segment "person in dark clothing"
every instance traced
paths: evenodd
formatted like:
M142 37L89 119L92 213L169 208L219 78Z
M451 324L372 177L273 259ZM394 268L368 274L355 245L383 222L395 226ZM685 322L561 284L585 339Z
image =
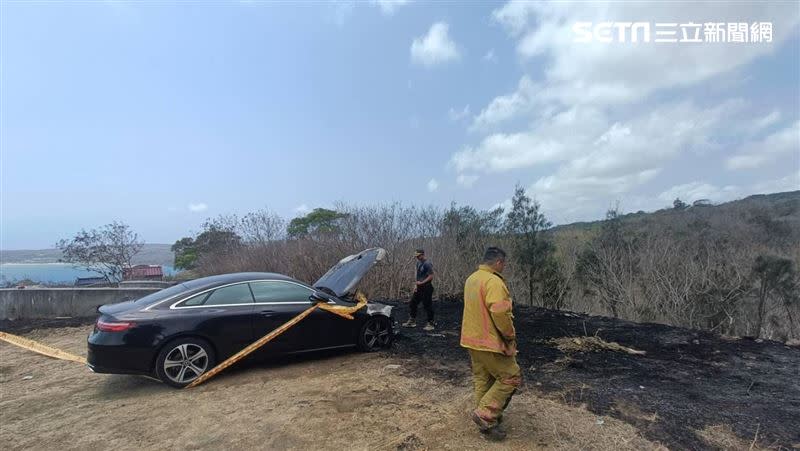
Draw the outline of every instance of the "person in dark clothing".
M416 327L416 319L419 302L422 302L426 312L427 318L427 323L423 330L430 331L434 330L434 312L432 302L432 296L434 289L432 282L434 276L433 265L425 257L424 249L417 249L415 253L416 262L416 278L414 292L410 304L410 318L402 325L405 327Z

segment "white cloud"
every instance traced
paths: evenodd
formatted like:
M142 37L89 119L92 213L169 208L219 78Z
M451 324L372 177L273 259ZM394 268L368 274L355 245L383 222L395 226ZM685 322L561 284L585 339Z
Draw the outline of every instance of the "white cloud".
M648 114L621 122L614 122L605 132L592 142L585 145L578 155L571 157L569 163L570 167L581 172L602 175L610 174L615 175L638 171L663 164L685 154L703 154L719 148L713 137L742 120L735 115L744 110L745 103L737 98L711 108L701 109L689 102L683 102L661 106L652 110Z
M194 212L202 212L207 210L208 208L207 204L203 203L190 203L188 206L189 211Z
M543 208L557 211L556 220L596 219L617 200L643 209L663 207L665 195L701 196L719 201L762 188L754 184L740 187L702 181L678 184L670 188L654 186L672 178L699 156L722 163L706 168L709 176L726 164L728 148L737 149L738 141L760 139L752 146L742 146L729 166L759 165L775 157L759 158L755 151L769 144L777 154L786 155L787 136L773 130L781 120L780 111L753 111L747 101L736 99L724 100L725 93L742 93L742 84L717 89L726 79L744 80L751 75L739 69L777 51L790 36L796 36L800 19L796 6L785 3L730 3L723 9L711 3L636 3L615 1L592 3L510 1L493 12L492 18L508 32L525 67L536 67L536 71L522 75L514 91L502 91L474 116L470 130L486 134L455 152L448 163L461 176L519 170L536 171L528 189L542 202ZM735 44L575 44L572 26L577 21L605 21L696 22L741 22L773 22L773 42L743 46ZM692 93L685 88L697 88L702 81L714 94ZM798 179L789 177L765 187L785 186ZM799 158L796 133L791 149Z
M556 223L566 223L583 220L595 220L601 218L604 212L613 207L620 207L623 212L642 210L651 211L662 208L671 208L674 199L679 198L688 204L701 199L707 199L714 203L721 203L743 198L751 195L800 190L800 169L779 179L770 179L746 185L728 185L720 186L709 182L697 181L676 185L654 196L628 192L633 188L654 178L660 171L649 170L616 178L598 178L570 179L564 172L542 178L528 187L528 193L535 196L540 202L547 217ZM509 199L495 206L510 205Z
M456 122L462 120L470 115L470 108L467 104L463 109L457 110L451 107L448 112L448 116L451 121Z
M749 130L751 134L755 134L767 129L777 123L781 118L781 114L779 110L775 110L757 120L756 120L750 125Z
M587 4L583 3L511 1L493 13L493 18L505 27L509 34L517 40L517 51L523 58L542 57L546 62L545 76L547 97L569 104L590 103L625 103L639 101L654 91L665 88L692 84L735 69L763 55L773 53L781 43L794 33L800 19L796 6L790 2L746 3L727 3L725 9L714 3L654 3L608 2ZM665 20L679 22L738 22L745 18L749 22L764 21L773 22L774 43L748 46L704 44L699 45L642 43L634 45L595 43L575 43L572 28L575 22L588 21L596 23L606 21L650 21L654 23Z
M493 11L492 15L493 19L506 27L514 35L518 35L524 31L531 24L532 16L535 15L538 9L532 2L526 1L509 1L500 9Z
M695 201L703 199L707 199L715 203L733 200L741 195L740 189L734 186L726 186L721 188L715 185L703 182L696 181L690 183L678 185L672 187L659 194L658 198L667 204L671 203L678 198L685 202L690 204Z
M456 180L458 184L464 187L468 188L473 186L475 182L480 178L476 175L468 175L462 174L458 175Z
M492 63L497 62L497 58L495 54L494 50L492 47L483 57L484 62L488 62Z
M516 91L510 94L499 96L492 100L490 104L479 113L474 119L472 129L480 129L512 118L522 113L527 113L533 108L535 96L538 88L534 82L525 74L519 81Z
M761 141L751 142L743 145L737 154L726 160L727 169L737 170L758 168L772 162L781 162L782 157L787 156L791 159L790 163L797 166L800 160L800 121L796 121L791 125L768 136Z
M382 14L389 16L393 15L397 9L410 3L410 0L371 0L371 4L376 5L380 8Z
M523 132L511 133L496 133L484 138L477 146L464 148L451 157L451 163L458 172L470 170L486 172L497 172L534 166L540 164L561 161L576 153L584 150L610 126L607 118L596 109L584 107L563 111Z
M511 199L507 199L503 201L495 204L491 206L488 210L490 211L495 210L498 208L502 208L504 212L509 212L512 208L513 204Z
M581 174L565 168L552 175L541 178L531 185L530 192L534 193L541 202L549 208L559 208L566 206L579 211L588 202L593 202L600 198L613 199L654 178L660 172L660 168L652 168L640 171L618 175L609 175L601 176L589 174Z
M411 61L416 64L420 64L426 66L431 66L442 63L459 60L461 55L460 51L455 43L448 34L449 27L447 23L443 22L438 22L433 24L426 35L414 39L410 48Z
M427 184L427 188L429 192L434 192L438 189L439 185L439 184L435 179L431 179Z
M308 205L304 203L294 208L294 212L299 215L304 215L310 212L312 210L307 206Z
M495 134L486 138L476 147L468 147L455 154L451 158L451 163L459 172L467 170L500 172L559 160L563 154L564 144L556 140L538 138L534 133Z
M557 165L553 173L540 177L529 186L545 207L558 209L560 214L573 219L588 211L600 214L609 205L602 205L603 201L629 196L641 186L653 180L665 167L687 153L705 153L718 148L718 144L708 138L723 129L738 126L735 116L745 110L743 101L733 100L712 108L702 109L689 102L681 102L662 106L642 116L623 121L613 121L606 112L594 107L580 106L565 110L537 123L527 131L515 133L495 133L483 139L479 145L466 148L452 156L451 164L459 174L497 172Z
M755 194L764 194L800 190L800 168L798 170L786 176L776 179L766 180L743 186L729 185L721 187L709 183L697 181L671 187L658 195L658 199L670 205L677 197L688 204L701 199L708 199L715 203L720 203L742 198Z
M777 179L764 181L754 184L748 192L750 194L763 194L779 192L795 191L800 190L800 167L790 174L784 177Z

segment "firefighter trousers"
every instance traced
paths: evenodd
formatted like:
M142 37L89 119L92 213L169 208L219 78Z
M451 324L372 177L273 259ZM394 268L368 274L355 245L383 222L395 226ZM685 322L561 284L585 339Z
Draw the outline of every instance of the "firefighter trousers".
M476 405L475 413L489 424L496 424L514 394L521 383L521 372L515 357L493 352L468 349L471 359Z

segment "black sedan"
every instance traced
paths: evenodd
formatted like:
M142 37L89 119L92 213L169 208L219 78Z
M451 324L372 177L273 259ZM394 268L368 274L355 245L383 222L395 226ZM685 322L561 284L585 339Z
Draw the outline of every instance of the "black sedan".
M174 387L183 387L220 362L281 325L317 302L353 306L354 287L367 271L385 255L384 249L374 248L345 258L332 268L313 287L283 275L272 273L241 273L213 276L184 282L136 300L101 306L95 327L88 338L88 365L94 372L151 375ZM358 346L363 351L372 351L388 346L397 330L391 306L370 302L349 320L319 309L256 352L256 357Z

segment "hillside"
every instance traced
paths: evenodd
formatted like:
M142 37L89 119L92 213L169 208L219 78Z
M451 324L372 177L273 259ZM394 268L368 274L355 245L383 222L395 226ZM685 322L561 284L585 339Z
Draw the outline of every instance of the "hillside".
M38 263L42 264L59 262L58 261L62 253L57 249L42 249L40 250L4 250L0 251L0 263ZM140 253L135 256L133 260L133 264L148 264L173 265L173 252L170 250L171 244L146 243Z
M699 216L703 217L724 216L731 214L740 214L748 212L761 211L767 216L779 218L795 230L800 230L800 190L788 192L752 195L745 198L715 205L707 205L689 206L684 209L669 208L650 212L641 211L628 213L622 212L620 217L624 223L632 226L645 224L651 221L662 222L685 216ZM593 221L578 222L556 226L550 229L550 233L599 229L604 219Z

